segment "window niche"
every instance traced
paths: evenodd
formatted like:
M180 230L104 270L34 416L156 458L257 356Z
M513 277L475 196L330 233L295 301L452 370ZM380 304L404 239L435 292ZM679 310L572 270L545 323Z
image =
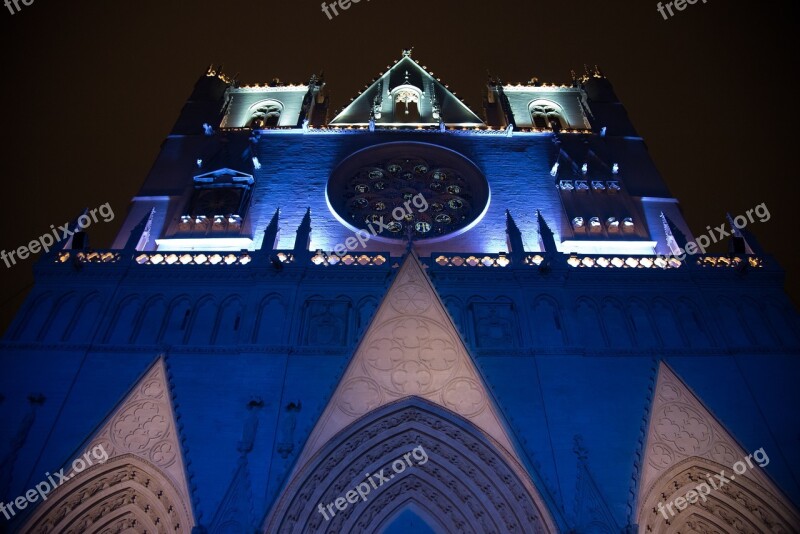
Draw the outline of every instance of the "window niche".
M283 112L283 105L279 102L275 100L268 100L256 104L251 107L250 116L246 126L253 129L266 129L279 127L280 122L280 118Z
M529 103L529 110L533 127L540 129L557 131L571 127L565 118L562 107L554 102L543 100L537 100Z
M252 176L228 169L221 170L194 177L191 195L180 217L177 232L183 234L239 234L249 205L251 191L254 181Z

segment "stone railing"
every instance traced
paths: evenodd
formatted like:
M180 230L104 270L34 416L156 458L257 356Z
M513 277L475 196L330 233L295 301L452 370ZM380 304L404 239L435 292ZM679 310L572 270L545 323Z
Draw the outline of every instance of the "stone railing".
M135 252L130 256L123 250L65 250L56 253L54 263L109 264L124 263L128 257L137 265L166 266L170 265L243 266L251 263L262 253L249 251L229 252ZM730 268L739 269L764 267L764 259L754 256L699 256L692 263L682 262L673 257L657 256L642 256L560 255L550 256L551 267L561 264L576 269L675 269L695 266L699 268ZM341 256L319 250L306 253L298 258L293 250L274 250L267 256L273 263L302 265L307 261L316 266L381 266L391 259L388 252L367 252L360 254L346 254ZM425 261L431 265L444 268L451 267L502 268L513 266L512 254L502 253L493 254L471 253L462 254L452 253L434 253ZM522 257L521 264L528 267L540 267L548 264L544 255L539 253L527 253Z

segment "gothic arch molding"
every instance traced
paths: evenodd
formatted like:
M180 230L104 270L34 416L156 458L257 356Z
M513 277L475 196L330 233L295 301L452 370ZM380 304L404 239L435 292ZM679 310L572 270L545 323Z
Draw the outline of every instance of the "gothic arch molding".
M31 299L31 303L25 311L23 319L18 322L12 337L13 340L33 340L43 326L44 319L41 317L46 317L43 310L50 310L47 306L51 304L53 297L52 292L46 291Z
M638 520L641 530L657 534L672 532L697 532L703 534L717 532L770 532L788 534L795 531L800 525L800 518L778 497L748 476L738 476L714 490L708 482L709 477L718 485L720 481L713 476L724 471L725 477L731 479L731 468L710 460L696 456L687 458L675 465L655 481L641 502ZM665 507L679 497L685 497L687 493L705 481L710 491L705 502L701 499L679 512L673 504L674 516Z
M285 533L365 531L378 533L394 513L412 503L438 519L442 532L515 532L548 533L559 531L547 505L526 474L525 468L517 463L508 451L460 416L417 397L409 397L376 410L357 420L337 434L304 465L296 467L287 486L264 523L264 531ZM365 473L376 473L418 446L422 446L429 458L425 464L408 467L387 484L374 490L365 501L358 501L327 521L318 510L319 503L330 503L365 480ZM385 474L395 473L389 467Z
M385 517L378 528L377 532L384 533L399 516L404 512L409 510L425 521L427 525L435 531L443 531L445 527L426 503L422 505L409 498L400 501L394 506L390 506L381 511L381 515Z
M136 331L138 318L141 313L142 299L137 295L130 295L123 298L116 306L107 330L103 339L104 343L110 343L116 341L122 343L130 343L134 338ZM130 324L125 324L120 320L125 317L126 311L130 320ZM120 339L126 331L128 333L127 337Z
M83 471L48 495L48 500L38 507L20 531L35 534L43 534L56 532L64 534L115 532L187 532L191 530L193 523L189 504L182 499L178 490L156 466L131 454L126 454L112 459Z
M82 298L74 317L72 317L60 341L66 341L75 340L76 334L76 330L87 341L93 341L97 329L95 321L100 312L101 302L100 292L94 291Z

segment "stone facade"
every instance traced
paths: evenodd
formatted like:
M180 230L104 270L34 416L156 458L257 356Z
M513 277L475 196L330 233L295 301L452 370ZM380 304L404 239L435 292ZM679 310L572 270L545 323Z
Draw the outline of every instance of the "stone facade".
M66 242L35 265L36 284L2 340L0 502L9 503L99 444L110 454L106 462L81 472L41 501L0 519L0 528L15 532L578 532L798 532L800 455L797 443L800 360L799 317L782 289L783 272L747 231L733 237L731 254L670 258L671 243L684 246L693 236L607 79L598 70L574 77L570 84L509 86L490 79L483 114L467 108L424 66L406 53L341 112L330 110L325 81L313 75L306 83L245 86L212 68L200 78L109 250L82 249ZM770 460L670 518L657 511L713 473L725 470L759 448ZM318 511L417 446L429 457L328 519Z

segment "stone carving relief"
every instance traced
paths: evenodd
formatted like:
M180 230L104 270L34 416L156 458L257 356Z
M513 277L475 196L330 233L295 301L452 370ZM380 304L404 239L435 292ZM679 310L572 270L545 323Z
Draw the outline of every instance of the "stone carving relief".
M331 437L358 418L389 403L412 396L421 397L468 419L494 438L508 451L515 451L472 360L418 260L410 255L401 268L364 336L329 404L326 408L300 457L300 467Z
M189 493L163 357L158 359L104 424L83 452L87 453L101 446L108 456L108 460L83 471L68 483L60 486L29 520L25 532L130 532L116 529L120 525L137 524L133 531L162 532L188 532L192 524ZM165 530L167 524L173 527Z
M302 337L304 345L317 346L343 346L347 344L350 309L350 304L346 302L330 300L310 300L306 303L304 327Z
M322 532L379 532L396 512L411 503L423 509L449 532L480 533L501 533L512 532L541 534L558 531L546 506L519 463L480 430L447 411L421 400L410 398L385 406L360 419L322 448L319 455L298 472L266 520L263 531L281 533ZM317 503L325 501L329 495L336 496L367 472L372 472L417 446L422 446L431 459L423 465L416 465L396 474L391 483L370 495L369 500L350 507L327 521L317 512Z
M500 303L479 303L475 302L470 305L473 315L476 340L476 345L481 348L488 347L492 348L515 347L519 344L516 316L511 303L504 302Z
M649 532L776 532L789 533L800 527L800 516L765 473L756 465L740 475L731 476L734 463L746 458L747 454L672 370L662 363L660 367L653 402L640 484L638 524ZM711 492L706 502L699 501L672 517L664 518L657 508L658 503L669 503L693 489L708 477L724 471L732 481Z
M145 532L158 533L176 533L190 532L192 524L188 505L170 481L160 475L157 468L131 455L123 455L81 473L67 484L61 486L49 496L45 506L40 506L21 531L36 534L80 534L86 532L111 533Z

